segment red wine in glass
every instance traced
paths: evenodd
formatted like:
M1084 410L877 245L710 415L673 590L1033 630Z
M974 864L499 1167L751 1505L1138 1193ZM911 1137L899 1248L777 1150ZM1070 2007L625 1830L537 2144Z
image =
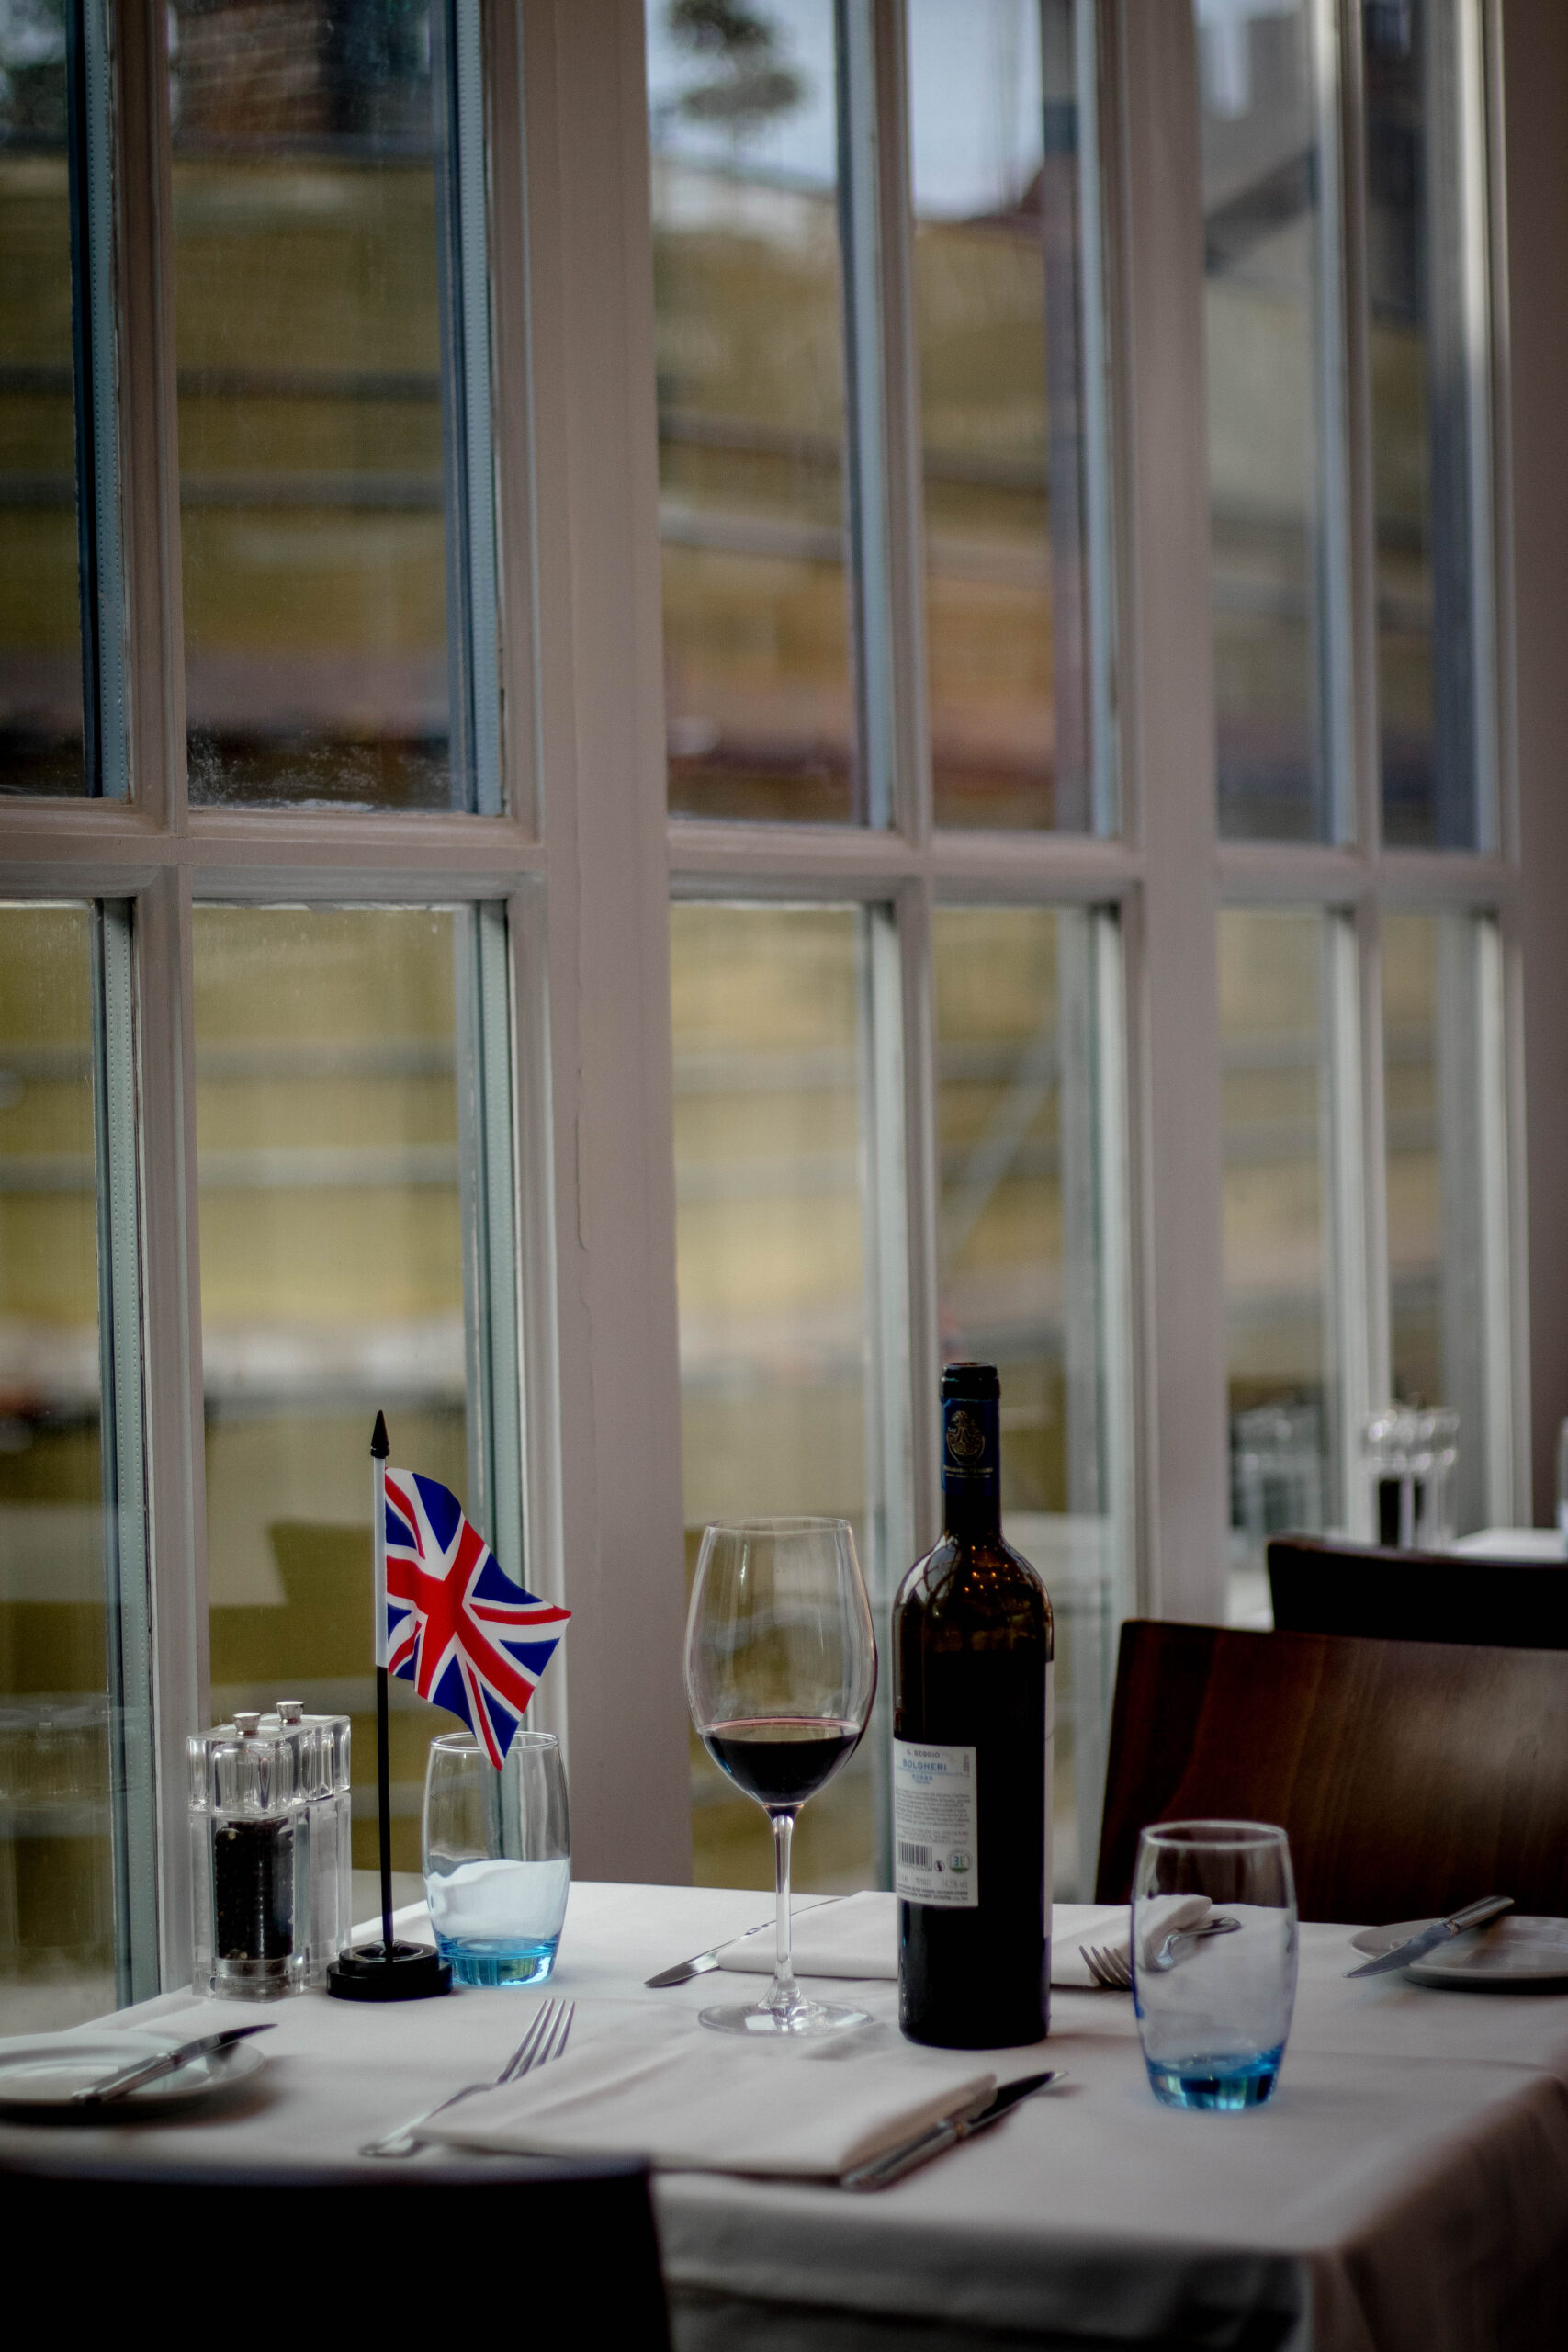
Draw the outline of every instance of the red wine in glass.
M703 1733L704 1741L716 1764L749 1795L767 1808L798 1805L818 1792L853 1751L862 1736L860 1727L852 1723L793 1717L775 1717L716 1724Z

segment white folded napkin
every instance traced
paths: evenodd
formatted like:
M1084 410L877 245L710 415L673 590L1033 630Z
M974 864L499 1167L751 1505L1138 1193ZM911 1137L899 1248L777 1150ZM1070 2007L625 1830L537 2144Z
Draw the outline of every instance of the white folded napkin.
M868 1890L795 1914L792 1919L793 1965L796 1975L897 1979L897 1898L889 1893ZM772 1925L722 1947L717 1956L720 1968L771 1974L774 1968L775 1936Z
M836 2040L821 2050L749 2048L744 2041L699 2030L650 2040L646 2025L610 2029L513 2084L472 2096L422 2130L422 2136L453 2145L568 2158L621 2153L645 2156L657 2169L709 2171L833 2179L907 2143L944 2117L973 2113L990 2099L998 2078L970 2056L942 2061L897 2050L851 2052Z
M887 1892L866 1891L795 1915L793 1924L793 1963L796 1976L897 1979L897 1896ZM1067 1988L1089 1988L1095 1983L1081 1954L1082 1946L1111 1947L1126 1958L1130 1940L1129 1905L1056 1905L1053 1915L1052 1984ZM771 1975L774 1962L774 1937L771 1927L726 1945L717 1955L721 1968ZM1151 1915L1150 1932L1159 1939L1175 1928L1200 1925L1213 1907L1206 1897L1160 1897Z

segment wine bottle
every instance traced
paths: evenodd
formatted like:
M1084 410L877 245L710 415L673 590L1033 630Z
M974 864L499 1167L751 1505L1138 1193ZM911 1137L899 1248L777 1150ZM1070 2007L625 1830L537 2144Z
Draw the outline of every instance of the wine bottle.
M1034 2042L1048 2031L1052 1864L1053 1612L1042 1578L1001 1536L998 1372L988 1365L963 1362L946 1366L942 1380L943 1537L905 1577L894 1606L895 1708L893 1783L895 1884L898 1899L900 2026L911 2040L950 2048L992 2048Z

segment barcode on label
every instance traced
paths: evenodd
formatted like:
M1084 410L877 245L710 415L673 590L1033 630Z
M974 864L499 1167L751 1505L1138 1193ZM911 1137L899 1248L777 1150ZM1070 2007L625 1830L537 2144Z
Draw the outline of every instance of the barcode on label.
M932 1849L928 1845L907 1843L901 1840L897 1844L897 1861L907 1867L929 1871L932 1865Z

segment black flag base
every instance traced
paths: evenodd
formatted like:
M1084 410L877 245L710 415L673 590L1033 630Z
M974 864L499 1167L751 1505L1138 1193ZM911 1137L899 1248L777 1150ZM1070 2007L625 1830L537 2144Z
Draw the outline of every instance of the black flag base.
M400 2001L445 1996L451 1990L452 1967L428 1946L392 1942L389 1957L387 1948L378 1941L344 1951L328 1968L327 1991L335 1997L359 2001Z

